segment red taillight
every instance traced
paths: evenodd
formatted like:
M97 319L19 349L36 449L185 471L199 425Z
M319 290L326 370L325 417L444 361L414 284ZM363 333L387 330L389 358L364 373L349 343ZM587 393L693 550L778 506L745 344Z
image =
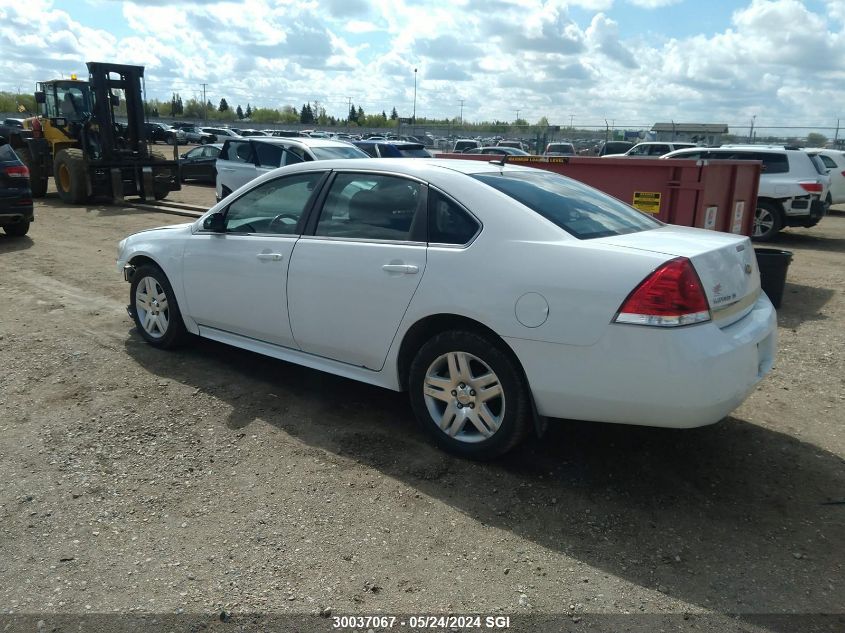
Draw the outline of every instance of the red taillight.
M672 260L659 267L632 292L622 305L615 319L617 323L670 327L699 323L710 320L710 311L702 284L689 259L680 257Z
M823 190L823 186L820 182L807 181L803 181L799 183L802 188L806 191L813 193L821 193Z
M22 165L23 166L11 166L4 168L4 170L7 176L12 177L28 178L30 174L28 168Z
M842 171L841 174L844 178L845 176L845 171Z

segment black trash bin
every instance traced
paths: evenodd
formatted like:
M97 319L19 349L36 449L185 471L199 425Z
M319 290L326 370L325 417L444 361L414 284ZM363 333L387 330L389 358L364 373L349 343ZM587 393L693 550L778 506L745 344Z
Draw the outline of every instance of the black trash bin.
M760 274L761 287L776 308L780 308L786 281L787 271L792 259L793 253L789 251L769 248L754 248Z

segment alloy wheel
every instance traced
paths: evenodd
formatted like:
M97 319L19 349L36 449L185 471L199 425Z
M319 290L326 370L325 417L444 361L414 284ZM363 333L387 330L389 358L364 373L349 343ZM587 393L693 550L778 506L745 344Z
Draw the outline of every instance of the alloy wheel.
M505 416L505 395L499 378L483 360L469 353L457 351L444 354L435 359L426 371L423 389L426 407L433 422L447 436L466 443L477 443L491 438L498 430Z
M161 338L166 334L170 318L168 300L165 292L161 285L154 277L146 276L137 284L135 296L135 308L139 324L151 338Z

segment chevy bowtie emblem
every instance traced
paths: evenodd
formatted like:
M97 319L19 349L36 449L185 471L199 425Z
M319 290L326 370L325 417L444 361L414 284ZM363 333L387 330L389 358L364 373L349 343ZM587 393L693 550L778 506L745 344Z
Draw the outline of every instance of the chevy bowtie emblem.
M752 265L748 263L746 263L744 269L746 274L750 275L751 273L752 275Z

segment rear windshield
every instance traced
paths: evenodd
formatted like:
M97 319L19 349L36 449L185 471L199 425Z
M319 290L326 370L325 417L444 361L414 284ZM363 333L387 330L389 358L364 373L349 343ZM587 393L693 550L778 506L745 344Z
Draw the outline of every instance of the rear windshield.
M529 172L513 171L494 173L473 174L474 178L505 194L536 212L570 234L580 239L590 239L638 232L659 227L663 224L614 198L580 183L553 173L539 170Z
M312 147L311 150L317 159L321 160L355 158L368 158L367 154L358 148L350 145L348 146L334 146Z
M404 157L421 157L428 158L432 155L425 149L421 147L419 148L412 148L398 147L400 154Z

